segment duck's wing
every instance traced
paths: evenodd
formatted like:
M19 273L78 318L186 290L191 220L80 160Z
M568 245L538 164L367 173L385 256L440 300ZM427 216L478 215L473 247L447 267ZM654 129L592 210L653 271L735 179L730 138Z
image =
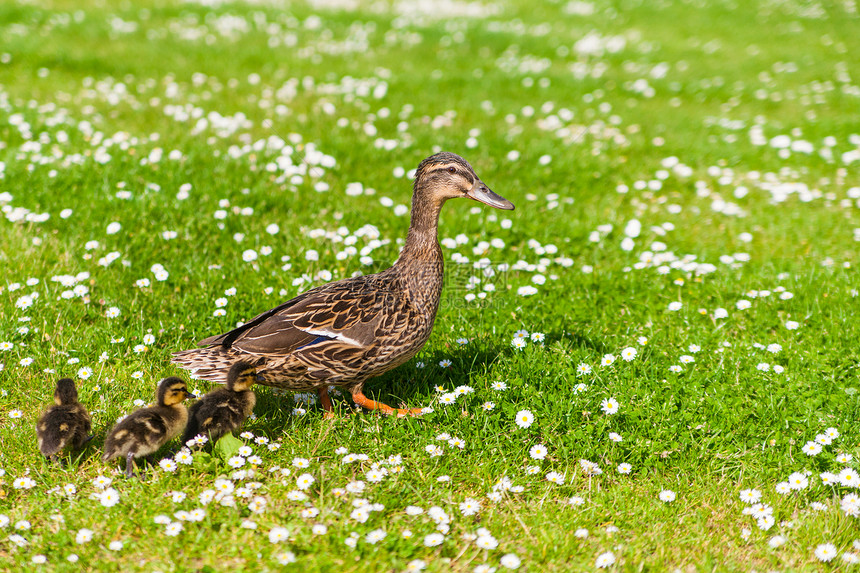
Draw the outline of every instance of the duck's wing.
M244 353L269 356L288 355L302 348L326 341L337 341L343 345L361 348L371 347L376 339L376 330L383 317L384 310L394 295L390 288L385 288L385 282L373 280L368 276L328 284L322 288L312 290L258 316L247 323L227 333L200 341L201 346L220 346L237 350Z

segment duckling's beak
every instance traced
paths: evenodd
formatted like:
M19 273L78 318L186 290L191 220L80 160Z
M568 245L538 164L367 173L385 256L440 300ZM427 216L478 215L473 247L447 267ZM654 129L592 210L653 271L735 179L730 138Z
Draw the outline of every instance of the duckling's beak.
M511 202L492 191L479 179L478 179L466 194L471 198L498 209L511 210L515 208Z
M189 392L186 392L186 399L195 399L198 397L194 394Z

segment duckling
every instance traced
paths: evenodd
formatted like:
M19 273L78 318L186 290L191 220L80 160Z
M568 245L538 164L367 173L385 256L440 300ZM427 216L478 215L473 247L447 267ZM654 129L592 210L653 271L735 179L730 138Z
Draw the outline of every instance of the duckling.
M52 461L56 461L57 455L68 446L78 449L91 439L93 435L88 435L91 429L91 419L86 409L78 400L78 395L74 380L67 378L62 378L56 384L54 395L55 405L48 408L39 419L36 427L40 452Z
M199 434L207 435L212 442L216 442L222 436L241 426L252 412L256 402L255 393L249 388L256 382L256 368L248 362L239 361L232 366L227 374L226 387L219 388L205 395L189 409L189 418L181 443L186 444Z
M188 411L182 403L185 399L196 397L187 390L186 382L177 377L169 377L160 381L157 392L157 405L137 410L123 419L112 428L105 441L103 460L107 461L123 455L126 461L126 476L130 478L134 475L134 458L147 456L155 452L163 445L182 431L188 419Z

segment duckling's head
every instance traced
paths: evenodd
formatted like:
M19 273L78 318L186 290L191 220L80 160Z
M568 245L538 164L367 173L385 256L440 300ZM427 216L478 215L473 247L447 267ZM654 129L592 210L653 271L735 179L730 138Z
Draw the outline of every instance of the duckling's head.
M54 395L54 400L57 405L64 405L73 404L78 401L78 393L74 381L69 378L64 378L59 380L56 384Z
M416 171L414 183L414 189L416 197L420 193L428 194L437 202L441 204L448 199L457 198L470 198L499 209L514 210L514 204L490 190L487 186L477 175L469 163L463 158L453 153L447 152L441 152L427 158L420 163Z
M185 381L177 377L169 377L160 381L157 393L157 401L160 406L172 406L180 403L187 398L194 398L195 396L189 392Z
M226 386L229 390L239 392L248 390L256 381L256 368L249 363L242 361L234 363L229 371L227 377Z

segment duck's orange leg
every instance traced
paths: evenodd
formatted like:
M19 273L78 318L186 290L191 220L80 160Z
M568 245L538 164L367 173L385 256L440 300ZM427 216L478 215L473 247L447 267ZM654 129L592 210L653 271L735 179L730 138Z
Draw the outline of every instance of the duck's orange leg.
M333 408L331 400L329 395L327 386L323 386L318 389L318 394L320 402L324 411L324 418L334 418Z
M387 405L368 398L360 391L355 391L352 395L354 402L359 405L370 410L380 410L388 415L395 414L399 417L408 415L415 416L422 414L422 408L404 409L399 409L393 408Z

